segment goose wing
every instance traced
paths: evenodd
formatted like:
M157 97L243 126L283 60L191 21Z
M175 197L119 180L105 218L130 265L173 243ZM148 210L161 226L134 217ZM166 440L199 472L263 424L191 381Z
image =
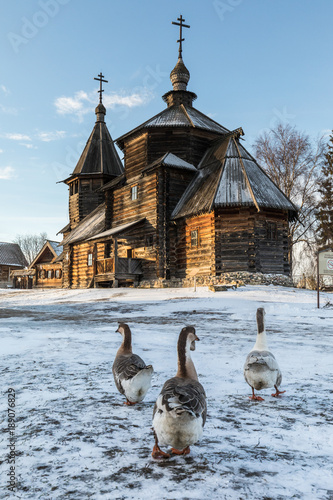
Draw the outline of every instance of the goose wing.
M201 384L197 381L193 380L189 381L176 377L174 377L166 382L163 387L160 396L160 401L155 405L154 414L158 408L159 404L167 411L170 412L174 411L178 415L187 412L197 418L202 415L203 420L203 424L205 423L207 410L206 401L206 394Z
M269 351L251 351L248 355L246 359L244 367L244 371L257 367L261 366L265 366L268 370L274 371L279 370L278 364L273 354Z
M115 360L112 369L114 376L115 382L118 390L123 394L124 390L121 384L123 380L127 380L132 379L138 372L147 367L145 363L137 354L133 354L129 356L123 355L118 356Z

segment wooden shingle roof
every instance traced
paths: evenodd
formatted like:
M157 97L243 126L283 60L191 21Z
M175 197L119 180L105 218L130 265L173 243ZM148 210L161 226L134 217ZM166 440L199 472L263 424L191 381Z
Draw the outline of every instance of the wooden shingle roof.
M122 150L124 147L124 140L129 137L147 129L169 127L186 127L199 129L221 134L225 134L230 131L193 107L181 104L169 107L129 132L120 137L115 141Z
M182 159L176 155L170 152L168 152L150 164L141 171L146 172L153 169L158 166L162 166L171 167L183 170L189 170L194 172L198 171L196 167L190 163Z
M19 245L15 243L0 242L0 265L3 265L16 267L25 267L29 265Z
M105 203L103 203L100 205L88 215L64 238L60 244L63 246L67 244L82 241L104 231L105 225Z
M84 149L72 174L67 180L71 179L74 176L84 174L102 174L115 177L123 173L124 172L124 168L117 152L115 146L105 122L104 123L105 107L101 104L95 109L97 120Z
M173 212L172 218L179 218L209 211L216 207L229 207L254 206L258 209L267 208L286 210L291 218L295 217L298 210L268 176L255 160L240 143L236 137L232 135L226 138L216 141L204 156L198 167L198 172L189 185Z

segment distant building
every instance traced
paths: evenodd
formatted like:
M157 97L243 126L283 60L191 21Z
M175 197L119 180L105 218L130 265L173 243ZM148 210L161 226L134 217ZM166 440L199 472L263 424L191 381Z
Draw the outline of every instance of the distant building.
M178 61L170 75L172 89L162 97L168 106L163 111L117 139L116 143L125 156L123 167L104 120L106 111L101 98L96 110L96 123L73 174L63 181L69 186L69 224L61 231L64 237L63 286L75 288L98 286L112 286L143 283L164 286L177 281L180 285L195 275L205 284L220 279L225 273L236 272L290 274L289 260L288 223L297 215L297 209L261 168L241 143L242 129L231 131L192 107L197 95L187 90L190 74L183 61L180 45Z
M22 251L18 244L14 243L0 242L0 287L2 288L7 287L12 285L11 274L12 271L22 269L29 265Z
M14 288L22 288L26 289L37 288L53 288L62 287L62 248L58 242L47 240L31 264L28 269L20 270L16 270L11 273Z

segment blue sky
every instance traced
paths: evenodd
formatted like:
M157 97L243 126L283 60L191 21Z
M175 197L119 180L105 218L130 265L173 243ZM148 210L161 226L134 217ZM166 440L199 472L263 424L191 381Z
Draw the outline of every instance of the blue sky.
M191 28L184 30L183 59L191 75L188 89L199 95L193 106L229 129L243 126L245 146L249 149L257 136L280 121L291 124L314 138L333 129L333 96L332 31L333 5L332 0L171 0L165 1L139 0L15 0L8 2L1 1L0 29L0 241L12 241L17 234L36 234L45 231L50 239L60 239L55 235L68 221L68 188L60 182L72 172L95 123L94 109L98 102L98 84L93 78L102 71L109 83L104 86L103 101L107 109L106 122L114 140L165 108L161 96L171 88L169 75L178 58L178 28L171 24L181 13Z

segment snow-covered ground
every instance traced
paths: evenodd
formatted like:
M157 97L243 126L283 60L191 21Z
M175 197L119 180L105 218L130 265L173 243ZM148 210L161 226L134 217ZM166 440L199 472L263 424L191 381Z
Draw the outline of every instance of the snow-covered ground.
M205 288L189 289L120 289L25 291L0 289L1 403L1 498L48 499L183 499L333 499L333 384L333 307L323 307L333 301L333 294L321 294L321 309L316 309L316 292L271 286L246 286L236 290L214 293ZM208 416L202 440L192 447L189 456L175 456L168 461L154 461L151 456L153 437L151 428L153 405L165 380L176 373L176 344L180 330L186 325L194 325L200 340L192 356L208 399ZM134 351L154 366L153 386L142 403L132 407L123 405L124 398L115 390L111 366L122 336L115 332L118 321L127 322L132 330ZM256 338L256 307L265 307L268 343L278 361L283 374L282 389L287 391L280 399L271 397L272 390L261 391L264 402L253 402L249 398L251 391L243 377L243 363ZM6 485L10 466L7 462L8 445L7 394L8 387L16 390L16 493L9 492Z

